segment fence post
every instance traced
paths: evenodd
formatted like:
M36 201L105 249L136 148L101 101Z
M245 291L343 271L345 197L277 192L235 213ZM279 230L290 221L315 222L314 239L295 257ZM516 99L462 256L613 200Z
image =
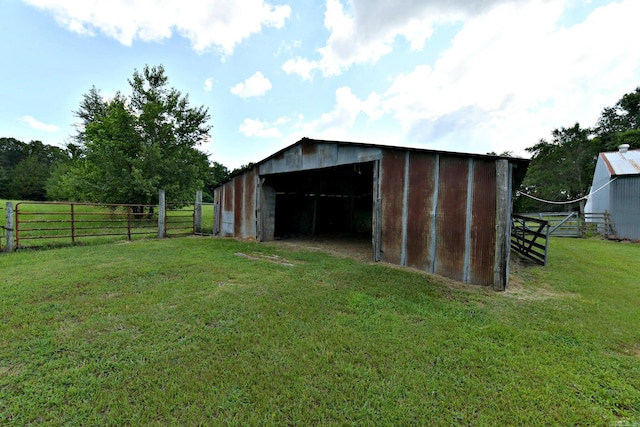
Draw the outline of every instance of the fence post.
M13 203L11 202L6 202L6 224L5 222L6 240L5 251L9 252L14 250L14 237L13 239L14 231L14 224Z
M166 203L165 202L165 190L159 190L159 199L158 203L159 207L158 212L158 238L162 239L166 237L165 226Z
M194 233L199 235L202 231L202 191L196 191L196 199L194 211Z

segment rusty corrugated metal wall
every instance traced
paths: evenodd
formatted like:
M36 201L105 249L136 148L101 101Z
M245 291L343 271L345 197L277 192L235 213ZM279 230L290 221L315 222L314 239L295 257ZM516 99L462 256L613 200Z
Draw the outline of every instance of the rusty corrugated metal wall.
M216 218L216 228L221 236L267 240L273 239L275 191L269 187L262 187L263 177L367 162L375 164L372 180L373 196L372 246L374 259L419 269L469 283L492 286L497 289L505 289L507 280L509 249L507 244L510 222L512 169L507 159L449 153L309 140L304 140L268 158L216 189L215 198L220 218Z
M256 174L254 168L237 176L214 191L215 208L220 214L216 219L215 229L214 233L223 237L235 237L244 239L251 238L256 238L257 231L256 224Z
M417 268L465 282L486 285L494 284L494 270L496 259L496 160L484 160L444 154L394 151L384 151L381 163L382 228L381 259L388 262Z

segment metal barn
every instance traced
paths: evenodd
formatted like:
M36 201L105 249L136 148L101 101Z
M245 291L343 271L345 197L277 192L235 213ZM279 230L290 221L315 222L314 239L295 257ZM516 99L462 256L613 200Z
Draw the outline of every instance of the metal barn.
M616 237L621 239L640 240L640 150L629 150L629 144L624 144L619 147L619 151L600 153L597 161L591 188L591 194L585 208L585 213L599 213L607 211L610 213L613 230Z
M360 233L371 237L372 259L415 268L472 284L491 286L497 290L505 290L508 280L512 195L512 190L524 177L529 160L523 159L437 151L303 138L299 141L261 161L215 189L216 217L214 231L217 236L268 241L293 235L303 235Z

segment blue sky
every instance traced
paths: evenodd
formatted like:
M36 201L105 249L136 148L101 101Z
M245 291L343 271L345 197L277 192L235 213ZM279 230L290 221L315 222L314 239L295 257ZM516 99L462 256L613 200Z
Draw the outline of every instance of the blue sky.
M203 0L0 0L0 136L63 146L73 132L74 115L83 94L95 85L105 97L130 90L126 79L146 65L164 65L171 86L188 95L193 105L205 105L211 114L211 139L199 148L230 168L259 160L305 137L478 153L510 151L526 158L525 149L561 126L593 126L603 108L640 85L640 0L571 0L329 0L325 1Z

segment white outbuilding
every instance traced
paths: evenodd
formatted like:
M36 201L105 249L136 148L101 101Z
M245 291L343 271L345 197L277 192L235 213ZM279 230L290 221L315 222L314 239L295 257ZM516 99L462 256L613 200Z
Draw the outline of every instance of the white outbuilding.
M604 152L599 154L592 183L591 194L585 206L585 213L596 213L609 212L615 237L619 239L640 240L640 150L629 150L629 144L622 144L617 152Z

